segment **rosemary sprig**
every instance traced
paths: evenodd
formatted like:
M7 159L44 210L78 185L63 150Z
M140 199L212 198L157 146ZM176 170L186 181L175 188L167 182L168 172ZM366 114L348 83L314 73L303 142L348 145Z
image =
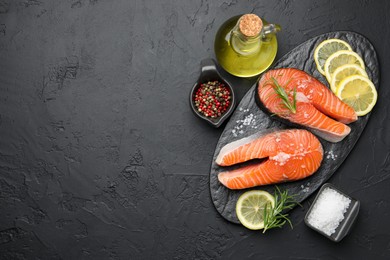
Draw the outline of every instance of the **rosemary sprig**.
M291 102L288 96L288 95L284 89L273 76L272 78L271 78L275 86L274 89L275 91L281 99L284 106L288 109L293 113L296 113L296 88L294 88L293 93L293 101ZM291 93L290 91L289 95ZM288 84L287 82L286 85Z
M301 205L296 202L294 196L288 194L287 190L282 192L276 185L276 189L274 194L275 200L275 207L264 207L264 225L263 234L269 229L274 228L281 228L287 221L292 229L293 228L292 224L286 213L282 213L286 210L291 209L296 205Z

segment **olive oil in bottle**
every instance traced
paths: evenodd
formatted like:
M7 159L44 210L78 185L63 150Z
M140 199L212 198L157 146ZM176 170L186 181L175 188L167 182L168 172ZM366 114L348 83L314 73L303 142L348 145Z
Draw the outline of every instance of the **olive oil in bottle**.
M280 30L280 26L275 24L269 24L254 14L246 14L242 16L235 16L228 20L221 26L216 35L214 47L217 60L224 69L231 74L240 77L252 77L258 75L269 67L275 59L277 51L277 41L275 33Z

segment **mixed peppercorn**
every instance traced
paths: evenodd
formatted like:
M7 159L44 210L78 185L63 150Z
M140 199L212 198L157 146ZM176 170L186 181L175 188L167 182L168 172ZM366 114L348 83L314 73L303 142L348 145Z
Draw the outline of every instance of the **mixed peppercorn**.
M220 117L228 108L230 104L231 100L231 96L229 88L222 83L218 81L209 81L209 82L201 84L195 94L194 101L197 111L203 115L207 117L216 118Z

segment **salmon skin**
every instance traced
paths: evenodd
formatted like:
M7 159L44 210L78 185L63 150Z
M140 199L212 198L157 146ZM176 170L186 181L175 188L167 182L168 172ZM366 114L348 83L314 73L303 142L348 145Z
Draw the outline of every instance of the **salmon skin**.
M280 130L272 133L264 134L256 134L226 145L221 149L216 159L216 163L221 166L228 166L233 165L254 159L269 158L260 163L242 167L234 170L222 172L218 175L218 180L225 186L230 189L243 189L258 186L297 180L305 178L316 172L322 162L323 154L323 149L321 144L317 138L307 130L299 129L293 129L289 130Z
M329 89L319 81L305 72L294 68L283 68L267 71L261 78L258 84L257 93L257 98L261 106L266 108L267 111L281 118L304 127L320 137L330 142L338 142L344 139L351 131L350 127L346 125L357 120L357 116L353 108L343 102ZM276 91L278 85L282 88L288 97L290 104L294 104L294 91L295 93L295 112L287 108L279 94Z

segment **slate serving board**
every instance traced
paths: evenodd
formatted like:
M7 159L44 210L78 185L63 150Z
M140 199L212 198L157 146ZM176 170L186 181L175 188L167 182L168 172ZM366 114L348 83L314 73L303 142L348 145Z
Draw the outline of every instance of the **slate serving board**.
M255 102L255 97L257 85L256 83L247 93L243 98L232 115L223 132L216 147L210 173L210 189L212 200L216 209L225 219L234 223L240 223L235 212L235 206L239 196L247 190L230 190L225 187L219 182L217 177L220 172L243 166L221 167L216 164L215 160L221 148L225 145L229 143L267 129L284 129L292 127L281 122L261 110ZM323 34L313 38L303 43L292 50L276 62L271 68L285 68L290 67L303 70L312 75L327 86L329 85L325 77L317 71L313 56L315 48L319 43L326 39L332 38L336 38L344 40L350 44L353 50L359 54L365 62L367 74L377 88L380 80L378 59L374 48L367 38L355 32L342 31ZM297 181L277 184L280 189L284 190L288 190L289 194L295 194L298 202L302 202L315 191L336 172L337 168L342 164L358 140L368 121L370 114L369 114L348 125L351 127L351 132L345 139L338 143L331 143L319 138L324 148L324 156L323 161L318 171L311 176L305 179ZM254 188L268 191L272 194L274 193L275 185L268 185Z

